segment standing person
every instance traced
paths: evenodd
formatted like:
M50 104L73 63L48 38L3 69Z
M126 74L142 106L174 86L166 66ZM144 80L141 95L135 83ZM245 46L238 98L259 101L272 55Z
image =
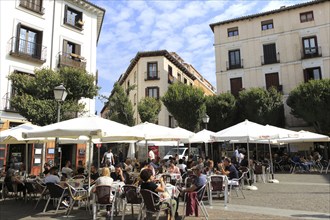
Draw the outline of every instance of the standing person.
M115 162L113 152L112 154L112 150L110 147L108 151L104 153L101 163L103 164L107 164L107 162L111 164L109 165L114 165Z
M150 160L151 161L155 159L155 154L153 150L154 149L150 149L149 154L148 152L148 157Z
M119 149L119 154L118 155L119 159L119 163L123 163L124 161L124 156L122 151L120 150Z

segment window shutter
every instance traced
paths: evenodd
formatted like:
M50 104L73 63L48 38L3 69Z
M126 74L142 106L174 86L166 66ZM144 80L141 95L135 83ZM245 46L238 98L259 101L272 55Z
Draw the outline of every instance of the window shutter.
M63 40L63 54L61 55L66 55L68 53L67 48L68 41L67 40Z
M67 23L67 13L68 7L69 6L65 5L64 18L64 23Z
M307 69L305 69L303 70L304 78L304 79L305 84L308 80L308 73Z
M78 55L81 55L81 45L77 44L75 44L75 49L74 53Z
M21 24L22 23L18 23L17 25L16 36L15 46L14 50L17 54L19 50L20 35L21 25Z
M41 59L42 51L42 45L43 33L44 32L41 31L37 32L37 41L36 54L39 59Z

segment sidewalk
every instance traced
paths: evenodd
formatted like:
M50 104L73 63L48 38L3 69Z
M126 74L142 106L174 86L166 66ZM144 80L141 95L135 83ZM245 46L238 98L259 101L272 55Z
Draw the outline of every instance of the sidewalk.
M278 219L330 219L330 175L308 174L276 174L275 178L279 180L280 184L268 183L255 183L259 190L255 191L243 190L247 199L243 199L240 193L238 198L233 191L230 202L226 208L224 206L224 200L213 199L213 206L208 206L205 200L206 208L210 216L209 219L219 220L226 219L269 219L273 220ZM21 200L0 200L0 220L13 219L43 219L47 220L56 219L68 219L64 215L66 210L62 209L55 215L50 202L47 213L42 213L45 202L40 203L36 210L33 209L36 201L29 201L25 203ZM69 219L92 219L92 216L84 209L79 209L75 208L71 213ZM126 212L125 219L137 219L137 209L135 209L133 218L130 210ZM105 219L105 212L98 213L98 219ZM186 217L187 220L200 219L205 219L202 217L191 217ZM180 200L179 214L182 215L182 207L183 203ZM121 216L113 218L117 220L121 219ZM159 219L166 220L163 216Z

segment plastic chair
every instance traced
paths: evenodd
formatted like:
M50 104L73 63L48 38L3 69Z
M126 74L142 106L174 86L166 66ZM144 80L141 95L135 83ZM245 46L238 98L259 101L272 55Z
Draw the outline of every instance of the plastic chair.
M211 175L210 178L211 193L210 193L211 195L209 196L212 196L212 193L215 192L216 192L218 197L220 196L220 193L222 193L224 189L223 185L224 183L224 177L219 175Z
M116 198L116 192L117 191L113 191L111 186L107 185L99 185L97 186L96 187L96 199L95 204L98 206L102 205L103 206L111 206L111 220L113 220L113 216ZM95 219L97 213L94 212L94 209L93 211L93 219ZM112 193L114 192L114 194Z
M201 210L206 220L208 220L209 215L207 211L203 202L203 199L206 191L206 187L207 183L201 187L196 191L192 192L186 192L185 197L184 195L184 200L183 213L182 220L184 220L184 219L186 215L187 198L187 194L192 193L197 193L197 201L196 201L198 206Z
M230 196L231 194L232 188L234 187L236 194L238 197L238 192L236 191L240 190L240 192L241 192L244 199L245 199L245 196L242 190L243 190L243 184L245 179L248 179L247 174L248 176L249 170L247 167L242 174L240 178L237 178L231 179L228 185L230 186Z
M122 220L124 220L125 217L126 207L127 204L131 204L132 217L134 216L134 212L133 205L139 205L139 212L138 219L140 219L140 217L142 209L142 198L138 191L138 187L131 185L124 185L122 188L124 199L124 204L122 216Z
M144 209L146 213L147 217L147 219L150 219L151 216L156 213L157 215L156 220L160 219L159 218L160 212L163 211L167 210L169 211L171 210L171 206L162 206L163 202L161 200L159 195L149 190L145 189L141 189L140 192L143 198L143 203Z
M58 200L58 204L55 212L56 214L62 201L65 195L67 195L67 188L63 188L63 187L57 184L51 183L46 183L47 188L49 192L49 197L44 208L43 212L45 212L48 206L50 199L57 200Z

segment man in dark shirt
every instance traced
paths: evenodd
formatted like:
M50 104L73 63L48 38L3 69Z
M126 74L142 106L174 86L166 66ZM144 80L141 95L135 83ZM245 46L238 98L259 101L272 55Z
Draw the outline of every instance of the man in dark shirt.
M225 175L227 176L229 180L234 179L239 178L237 169L235 167L231 162L231 159L229 158L225 158L222 164L220 164L220 170L221 174Z
M99 177L99 173L98 173L96 168L93 164L91 167L91 172L90 176L91 180L91 184L95 184L94 183Z
M121 164L117 164L115 167L115 172L111 172L110 177L113 178L114 181L118 181L118 180L122 182L125 182L126 179L123 171L120 165Z

